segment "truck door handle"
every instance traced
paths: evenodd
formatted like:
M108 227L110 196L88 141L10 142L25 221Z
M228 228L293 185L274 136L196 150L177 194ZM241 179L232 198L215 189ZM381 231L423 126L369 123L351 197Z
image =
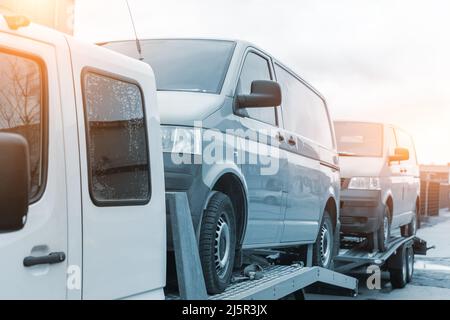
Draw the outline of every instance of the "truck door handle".
M66 259L66 254L62 252L57 252L59 253L51 253L47 256L35 257L29 256L31 257L26 257L23 262L24 267L31 267L39 265L51 264L58 264L64 262Z

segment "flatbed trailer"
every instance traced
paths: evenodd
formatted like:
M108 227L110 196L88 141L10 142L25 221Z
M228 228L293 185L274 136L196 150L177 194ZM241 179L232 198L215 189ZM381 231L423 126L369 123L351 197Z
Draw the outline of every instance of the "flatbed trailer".
M300 263L284 264L273 264L264 268L260 273L262 277L237 281L229 286L224 293L211 296L207 294L200 261L197 244L186 194L182 193L167 193L167 206L171 221L171 229L175 259L178 288L177 292L166 292L167 299L196 300L279 300L293 295L299 298L303 296L303 289L317 283L321 283L344 290L348 294L352 296L357 295L358 285L358 279L330 270ZM308 246L308 255L312 255L312 246Z
M391 274L391 281L394 287L402 288L411 281L414 265L414 254L426 254L427 249L426 242L415 237L406 238L400 237L393 237L386 252L369 252L365 241L355 242L343 242L339 254L335 259L335 266L334 270L311 266L313 246L309 245L307 250L306 257L307 264L299 263L272 263L261 270L258 278L249 277L241 281L236 281L229 286L224 293L212 296L207 294L198 250L197 242L193 226L187 197L185 193L166 193L168 214L171 221L171 230L176 268L176 274L178 287L176 292L166 292L166 299L189 300L279 300L290 296L299 299L304 298L305 289L326 288L328 294L330 289L337 293L355 297L358 293L358 280L348 274L360 267L372 265L383 267L387 267Z
M368 250L368 244L367 240L361 240L357 241L345 240L341 242L341 249L339 254L335 259L335 271L347 274L351 273L363 267L371 266L375 266L385 270L389 271L391 282L394 288L403 288L407 283L411 282L414 272L414 265L415 255L425 255L429 249L425 241L415 236L409 237L395 236L391 238L386 251L382 252L375 250Z

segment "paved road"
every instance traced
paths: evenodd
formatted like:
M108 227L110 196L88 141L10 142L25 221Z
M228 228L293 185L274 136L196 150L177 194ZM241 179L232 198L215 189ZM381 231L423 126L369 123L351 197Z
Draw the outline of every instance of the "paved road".
M365 277L360 277L360 295L354 299L363 300L431 300L450 300L450 212L444 209L438 217L429 218L419 231L418 236L427 241L429 246L435 245L437 249L429 251L427 257L416 257L414 281L405 288L400 290L393 290L388 280L388 274L383 275L384 278L381 290L368 290ZM309 294L306 298L312 300L325 298ZM341 300L347 298L327 296L326 299L336 299Z

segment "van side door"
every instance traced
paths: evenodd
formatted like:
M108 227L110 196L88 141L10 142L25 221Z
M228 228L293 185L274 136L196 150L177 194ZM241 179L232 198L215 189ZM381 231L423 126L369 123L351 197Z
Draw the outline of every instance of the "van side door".
M68 246L67 221L67 198L63 132L61 120L60 85L57 63L56 46L14 34L0 31L0 132L12 133L22 135L28 142L31 172L30 208L25 226L21 231L0 234L0 299L66 299L67 295L66 279ZM43 258L38 264L25 266L23 260L28 257ZM48 264L49 254L57 254L62 257L60 263Z
M399 226L399 217L403 211L404 203L404 189L405 179L402 174L401 164L398 162L389 162L388 157L395 154L395 150L398 146L396 134L394 128L390 126L386 126L384 140L387 147L387 154L386 165L388 165L388 168L386 180L386 188L391 190L392 195L393 199L393 210L392 214L393 216L392 227L395 228Z
M282 237L282 242L314 242L317 236L321 217L323 192L321 182L320 148L315 140L317 124L315 118L312 114L317 106L317 102L323 101L317 95L298 78L279 64L275 64L276 75L282 89L283 95L282 113L283 111L285 143L281 146L287 151L288 159L288 196L284 222L284 229Z
M243 244L247 246L265 244L279 244L283 227L285 192L287 186L286 153L278 147L278 120L276 106L272 108L251 108L236 110L236 114L240 117L241 130L236 130L237 135L241 134L242 172L247 182L249 203L248 208L248 222L246 236ZM253 48L249 48L245 54L237 90L237 94L250 94L252 82L256 80L274 80L271 58Z
M408 149L410 155L410 159L400 163L401 173L404 180L404 202L402 208L402 212L406 216L403 218L407 221L401 221L405 223L409 223L409 219L411 215L411 212L415 212L416 208L416 201L419 196L420 190L420 177L415 147L411 136L404 131L397 128L396 133L397 138L399 147Z
M83 299L120 299L133 298L164 299L166 263L165 190L160 127L156 99L156 87L153 72L148 65L99 47L81 45L69 39L71 49L77 106L80 150L83 233Z

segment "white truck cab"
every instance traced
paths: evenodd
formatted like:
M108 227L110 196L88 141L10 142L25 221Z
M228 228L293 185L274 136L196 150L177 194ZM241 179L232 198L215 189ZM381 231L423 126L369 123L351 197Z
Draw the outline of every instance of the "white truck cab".
M151 66L99 47L81 43L68 36L37 25L21 26L23 19L11 17L7 19L0 15L0 285L0 299L119 299L134 298L164 299L166 275L166 244L164 174L155 81Z

